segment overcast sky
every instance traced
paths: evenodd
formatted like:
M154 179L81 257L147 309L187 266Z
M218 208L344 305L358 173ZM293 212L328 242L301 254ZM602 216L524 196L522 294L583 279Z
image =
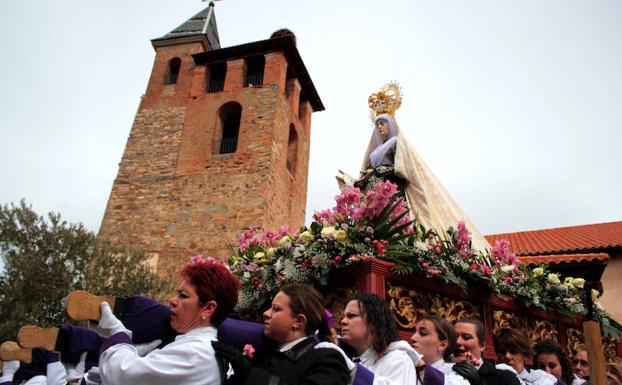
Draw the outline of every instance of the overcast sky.
M286 26L297 34L298 48L327 110L313 115L307 214L332 206L337 190L333 177L339 168L354 174L358 171L372 129L366 99L390 79L400 81L405 97L396 118L411 143L482 233L488 234L622 220L622 1L576 0L455 1L275 0L257 1L227 0L215 3L222 47L266 39L275 30ZM59 211L66 220L81 222L97 232L140 99L145 90L155 54L149 40L165 34L208 5L197 0L52 1L2 0L0 4L0 102L1 164L0 203L17 202L23 197L40 213Z

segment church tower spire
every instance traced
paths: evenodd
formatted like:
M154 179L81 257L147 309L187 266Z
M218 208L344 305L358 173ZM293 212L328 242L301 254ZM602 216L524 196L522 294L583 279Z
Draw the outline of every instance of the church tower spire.
M207 7L162 37L151 40L154 48L165 45L174 44L178 44L180 40L189 41L199 41L206 40L206 50L220 49L220 42L214 9L214 2L210 2Z
M297 49L295 36L289 30L279 30L268 39L221 49L213 5L209 6L167 34L151 41L156 53L151 76L134 121L111 193L100 230L100 237L114 244L139 246L148 252L159 271L166 272L192 254L226 256L228 244L236 244L243 230L252 225L275 229L284 224L296 228L304 223L306 200L311 121L311 113L325 109Z

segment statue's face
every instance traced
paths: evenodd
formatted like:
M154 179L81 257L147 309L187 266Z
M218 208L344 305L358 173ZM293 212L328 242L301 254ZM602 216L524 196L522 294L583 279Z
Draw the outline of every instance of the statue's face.
M389 131L388 122L384 120L381 119L376 122L376 128L378 129L383 141L389 138Z

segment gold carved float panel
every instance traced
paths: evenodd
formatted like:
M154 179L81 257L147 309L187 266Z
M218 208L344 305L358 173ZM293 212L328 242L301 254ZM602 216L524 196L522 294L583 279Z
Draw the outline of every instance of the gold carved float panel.
M336 330L341 330L340 322L343 318L344 311L347 304L357 291L354 287L343 287L332 291L325 295L326 301L326 308L333 314L334 320L333 328Z
M532 345L537 342L548 339L559 341L559 332L557 326L553 323L549 321L530 317L501 310L495 310L493 313L494 324L493 329L493 335L498 333L501 328L517 328L525 331L530 338Z
M616 360L617 358L618 360L617 351L617 343L615 339L610 337L605 337L607 338L603 338L603 347L605 359L607 362L611 362Z
M570 357L574 357L577 352L582 349L585 343L583 333L581 330L573 328L566 328L567 346L567 350Z
M467 301L462 301L437 294L400 286L394 286L387 282L387 302L395 314L399 327L403 329L410 329L414 328L419 318L424 315L430 314L437 315L446 319L450 322L463 318L481 318L480 307Z

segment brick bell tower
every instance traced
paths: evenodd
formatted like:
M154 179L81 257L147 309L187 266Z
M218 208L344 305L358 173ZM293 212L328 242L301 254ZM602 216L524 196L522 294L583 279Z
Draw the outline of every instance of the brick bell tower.
M151 255L151 261L162 273L185 261L187 257L195 254L226 256L228 243L236 245L242 230L253 225L274 228L284 225L299 227L304 223L307 185L311 113L325 109L296 47L295 37L289 30L279 30L269 39L226 48L220 47L213 2L208 7L169 33L151 41L156 53L151 76L134 121L104 215L99 235L114 244L140 246Z

